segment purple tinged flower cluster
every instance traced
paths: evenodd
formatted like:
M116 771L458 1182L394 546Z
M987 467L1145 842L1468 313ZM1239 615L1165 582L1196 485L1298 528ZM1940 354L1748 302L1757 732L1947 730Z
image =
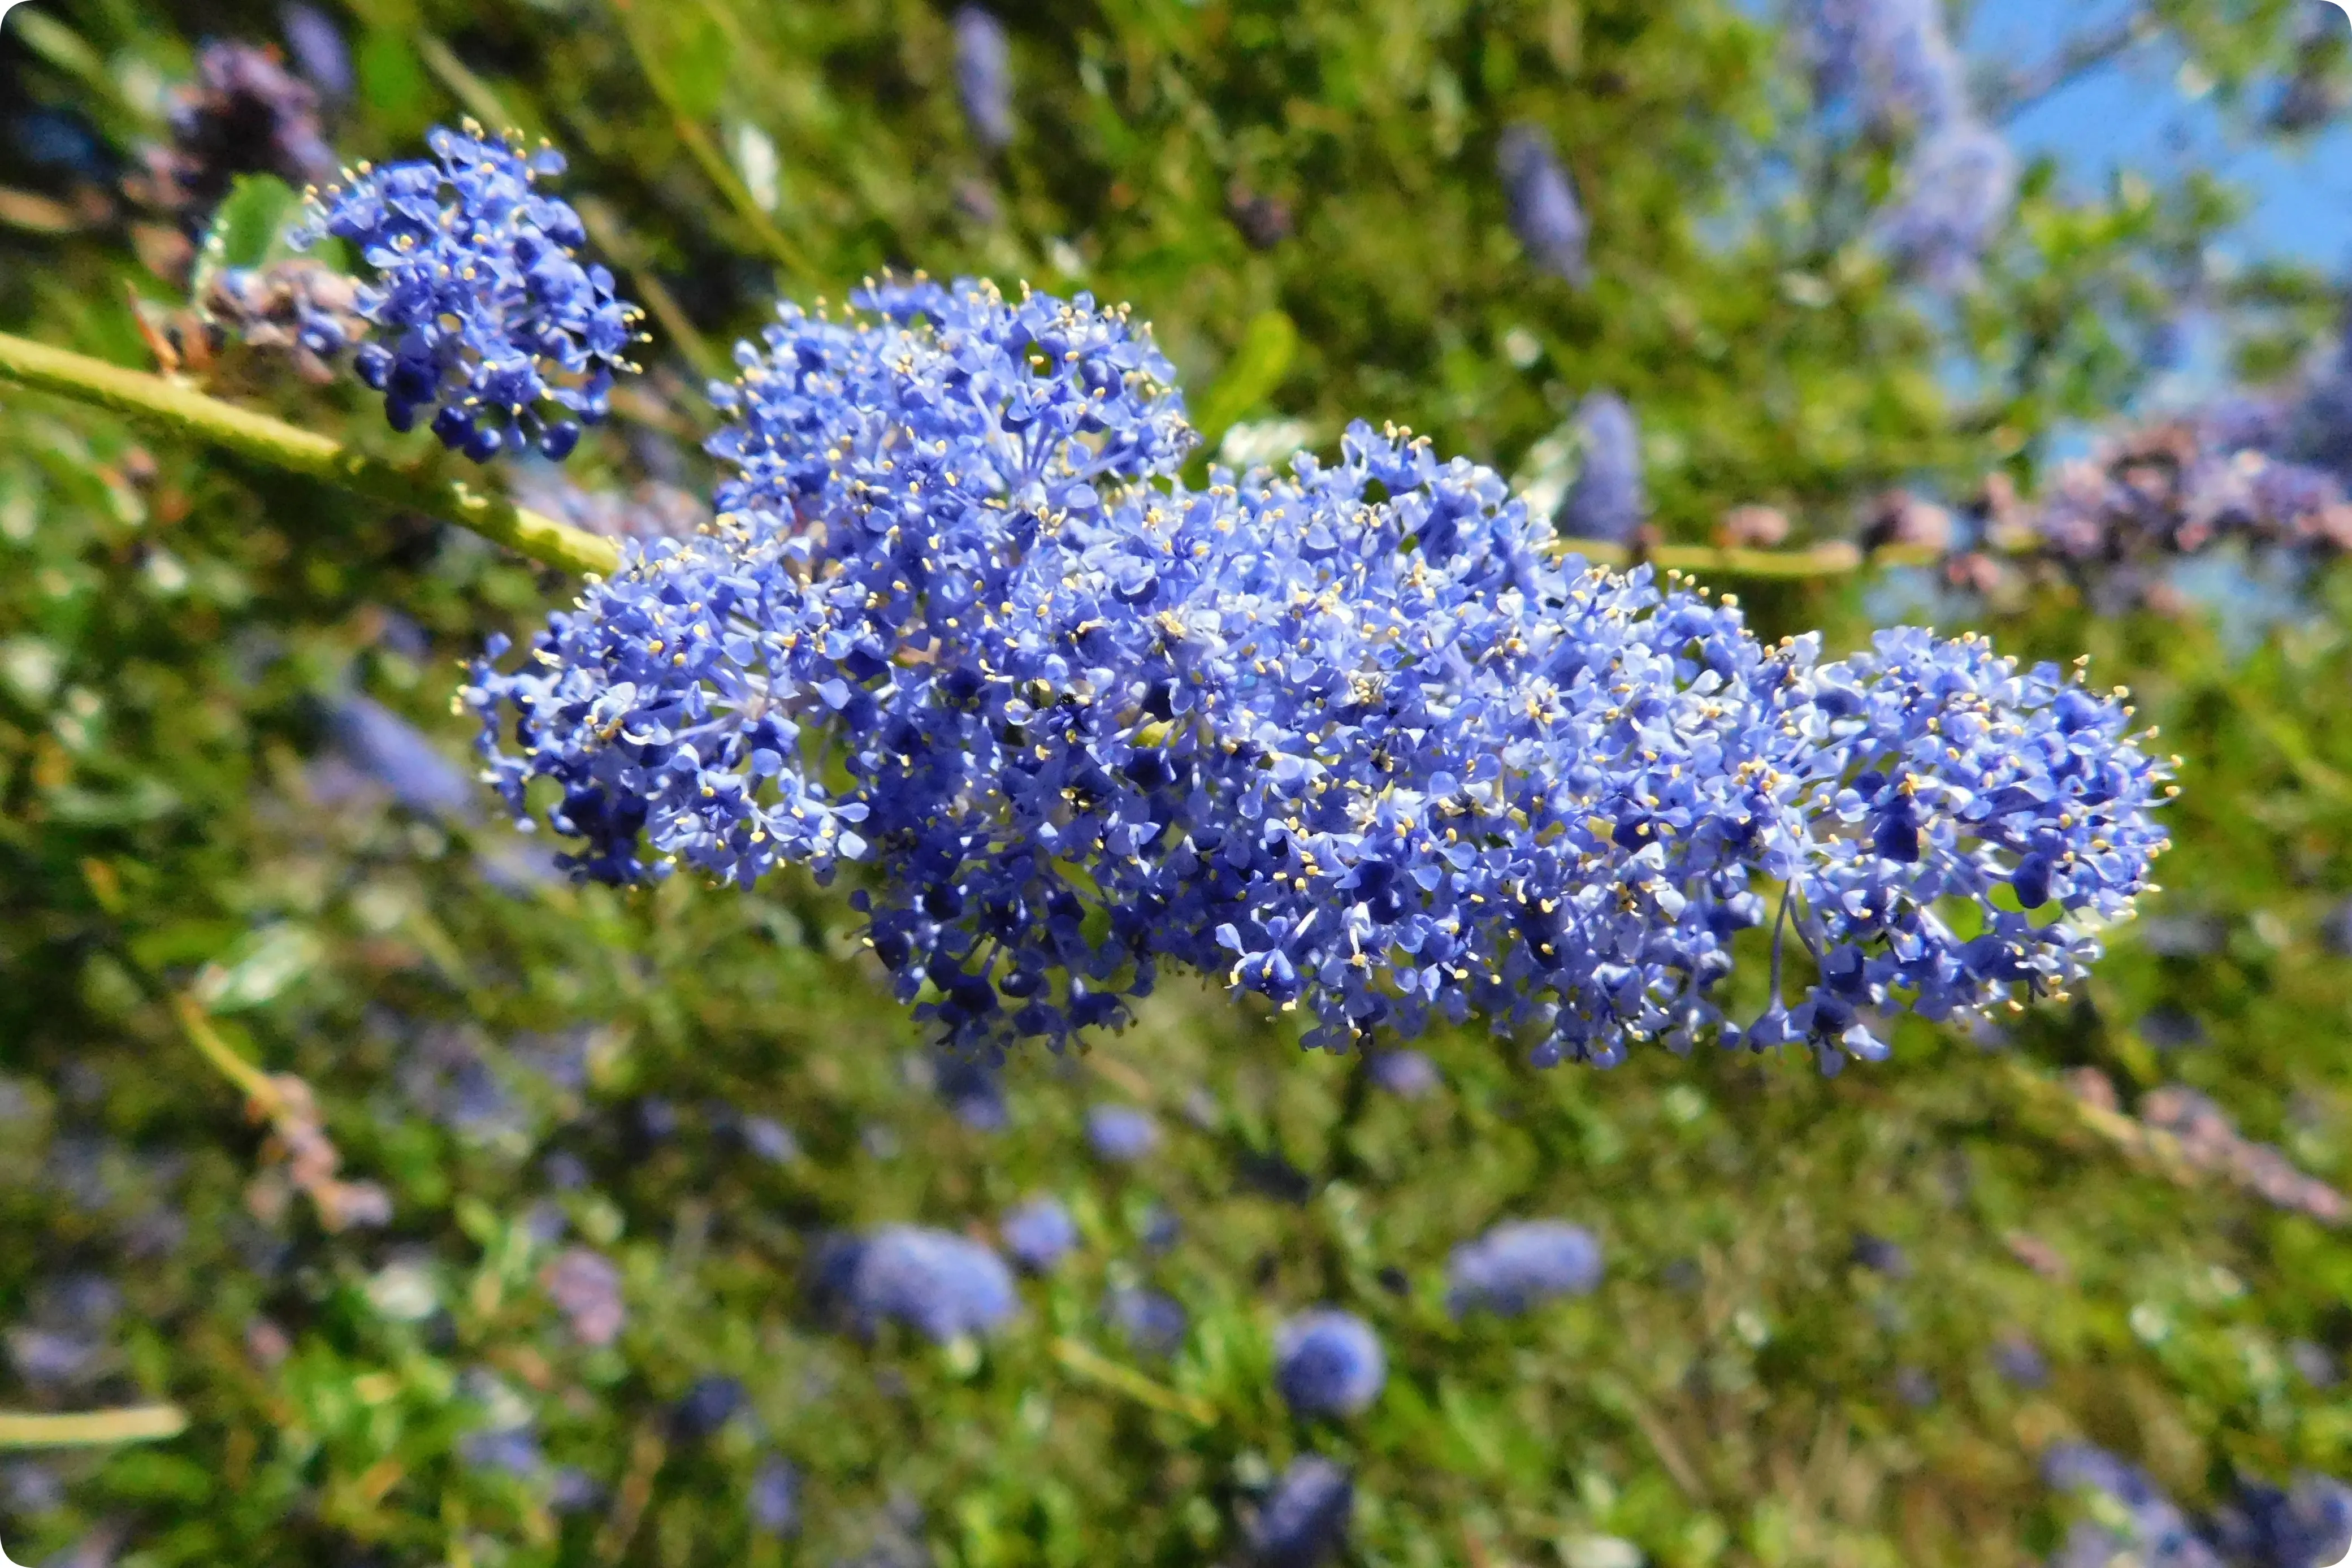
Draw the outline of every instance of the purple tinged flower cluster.
M626 1324L627 1312L623 1294L623 1279L618 1267L603 1255L584 1247L572 1247L558 1256L541 1271L541 1283L550 1299L565 1318L572 1335L587 1347L610 1345Z
M1799 9L1800 37L1814 78L1817 96L1825 102L1853 99L1866 120L1880 126L1906 126L1932 132L1965 118L1969 112L1963 62L1948 35L1940 0L1801 0Z
M952 1232L905 1225L888 1225L865 1236L837 1237L826 1245L815 1261L818 1291L841 1310L859 1333L871 1335L885 1321L899 1322L940 1344L967 1336L983 1336L1007 1324L1019 1310L1013 1273L991 1247Z
M2016 159L2005 138L1982 121L1969 100L1963 59L1948 34L1941 0L1802 0L1798 17L1801 43L1814 76L1817 96L1826 104L1849 103L1874 129L1916 132L1895 205L1881 217L1880 236L1892 256L1937 289L1963 289L1974 280L1978 262L2009 214L2015 195Z
M1014 135L1010 45L1002 23L994 15L979 5L965 5L954 13L955 73L962 108L974 138L992 152L1008 146Z
M1250 1537L1254 1561L1264 1568L1312 1568L1329 1560L1344 1539L1352 1513L1354 1491L1351 1477L1343 1467L1318 1455L1307 1454L1297 1458L1283 1472L1259 1510Z
M1649 506L1643 476L1643 467L1638 424L1629 405L1617 395L1606 391L1589 394L1580 405L1575 421L1582 457L1580 470L1562 501L1556 523L1570 537L1615 544L1627 543L1648 515Z
M350 243L373 272L359 308L376 331L354 357L357 374L384 397L387 420L403 432L425 414L444 445L478 461L530 448L559 460L575 447L583 426L605 417L614 375L636 369L626 355L640 335L636 309L617 298L609 270L576 259L587 237L572 206L538 190L538 182L562 173L565 160L550 147L530 152L514 140L488 137L470 123L462 132L437 127L427 139L434 158L362 168L348 184L318 195L299 239L331 235Z
M174 90L167 110L171 142L145 152L146 174L136 193L155 205L195 220L207 214L228 192L237 174L267 173L298 188L331 177L337 165L321 131L318 91L288 71L275 48L225 41L207 44L197 56L194 79Z
M2260 1484L2244 1485L2230 1504L2218 1511L2210 1527L2213 1543L2230 1562L2252 1568L2298 1568L2305 1563L2319 1568L2339 1562L2352 1547L2352 1487L2326 1477L2306 1474L2284 1489Z
M1914 147L1905 171L1898 202L1881 218L1880 235L1889 252L1914 274L1937 289L1958 290L1974 283L1981 258L2011 213L2016 192L2017 171L2015 154L2003 135L1974 120L1962 118L1933 132Z
M339 100L349 96L354 85L353 68L347 45L333 20L317 7L298 1L280 7L281 28L299 70L327 99Z
M1276 1385L1288 1407L1300 1416L1344 1416L1357 1415L1370 1405L1383 1388L1387 1371L1384 1350L1377 1334L1362 1319L1339 1310L1318 1309L1295 1316L1279 1326L1275 1338Z
M1034 1273L1049 1273L1080 1241L1077 1226L1063 1203L1049 1195L1038 1195L1021 1204L1003 1216L999 1228L1006 1249L1022 1267Z
M1500 1223L1475 1240L1456 1247L1448 1258L1448 1308L1457 1318L1477 1310L1515 1317L1552 1298L1590 1293L1597 1287L1603 1272L1599 1244L1586 1229L1565 1222L1539 1220Z
M478 663L465 697L483 717L487 772L520 817L535 778L561 786L547 825L583 843L571 863L586 876L625 881L685 867L745 887L781 864L873 863L868 939L902 998L971 1054L1119 1022L1171 963L1307 1016L1307 1046L1337 1050L1481 1014L1497 1034L1534 1040L1534 1060L1616 1063L1634 1042L1810 1047L1824 1063L1885 1054L1867 1020L1904 1006L1939 1020L2063 990L2098 952L2094 925L2129 912L2158 850L2167 766L2142 754L2123 702L2048 666L2023 670L1981 639L1891 630L1867 653L1825 661L1811 637L1766 646L1705 589L1587 568L1485 468L1437 459L1424 439L1356 425L1332 464L1302 452L1287 474L1217 472L1198 490L1176 475L1193 442L1166 362L1122 309L921 281L862 289L847 320L787 308L735 385L713 388L733 422L709 446L732 468L708 535L624 546L623 567L551 620L517 672ZM1716 997L1739 930L1771 929L1774 998L1752 1026L1728 1020Z
M2152 1565L2167 1568L2223 1568L2223 1559L2198 1531L2183 1510L2158 1489L2145 1472L2104 1450L2084 1443L2066 1442L2053 1447L2042 1458L2044 1482L2056 1489L2104 1496L2120 1516L2123 1536L2099 1524L2080 1521L2053 1563L2063 1568L2105 1563L2126 1548Z
M1513 230L1529 256L1541 268L1574 285L1582 285L1589 277L1587 251L1591 226L1576 195L1574 184L1549 132L1538 126L1522 122L1507 129L1497 145L1497 170L1503 183Z
M1158 1148L1162 1134L1155 1120L1147 1113L1130 1107L1107 1104L1090 1108L1086 1118L1086 1134L1088 1146L1097 1157L1117 1163L1130 1163L1148 1156Z

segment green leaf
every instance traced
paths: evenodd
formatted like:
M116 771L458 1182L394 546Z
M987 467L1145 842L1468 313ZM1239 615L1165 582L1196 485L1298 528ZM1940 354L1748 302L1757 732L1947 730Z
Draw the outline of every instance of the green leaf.
M1192 406L1192 422L1202 436L1204 450L1213 451L1227 428L1268 397L1286 376L1297 348L1298 333L1291 317L1277 309L1261 313L1250 321L1233 356L1218 377Z
M239 175L217 209L201 244L191 293L200 300L216 274L223 270L257 268L295 253L286 236L301 213L305 199L283 181L268 174Z

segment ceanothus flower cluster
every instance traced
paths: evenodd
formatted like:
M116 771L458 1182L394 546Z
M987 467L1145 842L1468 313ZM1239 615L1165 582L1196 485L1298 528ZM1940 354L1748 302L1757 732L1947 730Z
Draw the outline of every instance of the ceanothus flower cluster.
M1193 442L1166 362L1122 309L924 281L867 287L845 319L787 309L719 400L735 419L709 446L733 469L707 534L625 544L622 569L551 620L518 671L478 664L466 698L483 717L488 774L522 817L535 780L552 781L548 826L582 842L575 868L611 880L689 868L745 887L781 865L870 864L868 940L898 991L954 1049L984 1055L1120 1021L1170 964L1306 1015L1307 1047L1336 1050L1478 1014L1540 1061L1618 1062L1634 1041L1810 1046L1824 1064L1884 1055L1874 1020L1905 1007L1937 1019L2062 990L2096 953L2095 924L2127 913L2164 839L2152 816L2168 773L2127 734L2128 709L2047 667L2022 670L1980 640L1890 631L1865 655L1829 662L1811 637L1763 645L1728 597L1567 559L1497 476L1394 429L1351 428L1339 456L1187 486L1177 470ZM1775 987L1761 1020L1735 1024L1717 998L1739 931L1768 926Z
M443 445L477 461L532 448L559 460L575 447L583 426L605 417L614 374L636 369L625 355L639 337L636 309L617 298L609 270L576 259L586 232L572 206L536 189L538 181L562 173L565 160L551 147L528 152L514 139L489 138L470 123L462 132L437 127L427 139L435 158L362 168L349 184L319 195L297 239L307 244L330 234L351 244L375 275L362 289L359 309L375 332L356 353L353 368L369 386L383 395L387 422L404 433L425 413Z

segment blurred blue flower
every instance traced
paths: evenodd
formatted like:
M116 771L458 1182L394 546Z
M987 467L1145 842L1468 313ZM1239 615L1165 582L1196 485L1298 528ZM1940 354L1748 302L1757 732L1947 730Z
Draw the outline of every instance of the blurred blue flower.
M1383 1090L1402 1099L1420 1099L1442 1087L1442 1078L1431 1058L1422 1052L1406 1048L1375 1053L1367 1065L1373 1083Z
M1161 1134L1155 1119L1140 1110L1122 1105L1106 1104L1090 1107L1086 1119L1086 1134L1088 1146L1099 1158L1116 1163L1132 1163L1150 1154L1160 1144Z
M1163 1357L1172 1355L1181 1344L1188 1331L1189 1316L1181 1303L1163 1292L1138 1285L1119 1285L1107 1291L1103 1310L1106 1319L1133 1348L1144 1353Z
M997 1131L1007 1126L1009 1116L999 1073L992 1066L953 1053L939 1052L931 1059L934 1090L940 1100L947 1104L959 1121L978 1131Z
M2186 1514L2158 1488L2145 1472L2102 1449L2083 1442L2066 1441L2053 1446L2042 1457L2044 1482L2060 1490L2102 1493L2120 1508L2128 1521L2128 1544L2148 1556L2152 1568L2223 1568L2222 1558L2191 1525Z
M2211 1529L2214 1545L2232 1563L2253 1568L2329 1568L2352 1550L2352 1487L2325 1477L2307 1474L2284 1489L2257 1483L2242 1485L2229 1504L2218 1511Z
M572 206L536 189L538 181L562 173L565 160L550 147L529 153L514 142L437 127L427 139L435 159L378 165L318 197L297 238L307 243L330 234L352 245L374 274L361 290L360 310L376 330L354 358L354 370L383 396L387 420L404 432L425 411L442 444L478 461L530 448L559 460L577 444L583 424L604 419L614 374L636 369L626 354L638 339L636 310L616 297L609 271L575 259L586 233Z
M799 1471L789 1460L773 1455L762 1460L752 1479L748 1495L748 1509L754 1529L772 1536L788 1539L799 1533L801 1481Z
M1995 1343L1992 1354L1996 1369L2006 1381L2021 1388L2039 1389L2046 1386L2049 1379L2049 1367L2046 1358L2032 1339L2020 1331L2002 1335Z
M1292 1460L1260 1509L1250 1536L1254 1561L1265 1568L1317 1568L1337 1551L1347 1531L1352 1511L1353 1484L1347 1469L1318 1455L1307 1454Z
M975 139L991 151L1009 145L1014 134L1010 47L1003 25L992 14L979 5L966 5L957 9L953 19L956 76L963 110Z
M1897 204L1884 216L1880 231L1890 253L1936 288L1954 289L1973 286L1979 262L2011 211L2016 184L2016 159L2005 137L1976 121L1961 120L1922 142L1914 151L1905 171Z
M999 1226L1007 1251L1022 1267L1038 1274L1049 1271L1079 1242L1078 1229L1065 1205L1053 1196L1041 1194L1027 1200L1005 1215Z
M1895 1279L1909 1278L1912 1266L1904 1249L1896 1243L1866 1232L1860 1232L1854 1237L1851 1252L1852 1260L1862 1267Z
M822 1248L816 1261L817 1289L845 1311L859 1333L870 1334L886 1320L902 1323L937 1342L991 1332L1007 1324L1018 1310L1013 1277L1003 1259L990 1247L952 1232L900 1224L885 1226L864 1237L835 1237Z
M789 1129L772 1118L753 1116L743 1119L739 1130L746 1148L758 1157L772 1164L786 1164L797 1158L800 1151L797 1140Z
M1573 284L1581 286L1588 279L1587 245L1591 230L1567 169L1560 161L1549 133L1538 126L1521 122L1507 129L1497 145L1497 168L1504 184L1513 230L1537 266Z
M1305 1416L1354 1415L1370 1406L1385 1384L1386 1363L1381 1342L1369 1324L1349 1312L1320 1308L1293 1317L1279 1326L1275 1338L1276 1385L1293 1413Z
M747 1391L740 1380L721 1374L707 1374L697 1379L671 1409L669 1424L673 1439L683 1442L698 1441L715 1435L735 1416L744 1405Z
M299 70L326 99L338 101L350 96L353 84L352 59L341 32L330 16L316 7L297 0L281 7L281 28Z
M1457 1317L1476 1310L1515 1316L1547 1300L1559 1296L1589 1293L1598 1286L1602 1271L1600 1247L1589 1231L1559 1220L1509 1221L1495 1226L1480 1237L1454 1248L1448 1262L1448 1309Z
M1615 394L1603 391L1588 395L1580 406L1576 422L1582 453L1581 465L1560 506L1557 522L1568 536L1622 545L1648 516L1649 504L1643 479L1643 463L1637 422L1629 405Z
M548 1296L566 1319L572 1335L583 1344L593 1347L612 1343L627 1321L620 1270L610 1259L587 1247L575 1246L560 1254L541 1273L541 1282Z
M331 731L339 750L355 767L384 786L402 804L418 814L469 820L479 811L477 786L419 731L393 711L365 696L352 696L337 704L331 716Z

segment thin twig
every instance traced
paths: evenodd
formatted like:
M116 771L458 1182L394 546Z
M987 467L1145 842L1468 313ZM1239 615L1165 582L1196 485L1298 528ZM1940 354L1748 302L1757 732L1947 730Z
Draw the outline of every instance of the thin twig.
M184 1412L172 1405L149 1405L71 1414L0 1412L0 1450L104 1446L169 1439L186 1430L189 1423Z
M649 86L669 112L680 142L760 241L787 270L803 279L810 273L804 255L777 227L706 131L684 108L667 73L658 63L640 26L632 0L613 0L625 39Z
M455 523L541 562L578 574L610 574L619 565L619 551L613 542L457 480L431 478L318 434L171 383L163 378L0 332L0 378L126 415L153 420L208 445L284 470L305 474L356 494Z
M1107 1357L1083 1342L1068 1337L1056 1337L1051 1343L1051 1355L1066 1370L1086 1380L1108 1388L1160 1411L1181 1416L1204 1427L1217 1424L1217 1410L1206 1402L1166 1387L1138 1372Z

